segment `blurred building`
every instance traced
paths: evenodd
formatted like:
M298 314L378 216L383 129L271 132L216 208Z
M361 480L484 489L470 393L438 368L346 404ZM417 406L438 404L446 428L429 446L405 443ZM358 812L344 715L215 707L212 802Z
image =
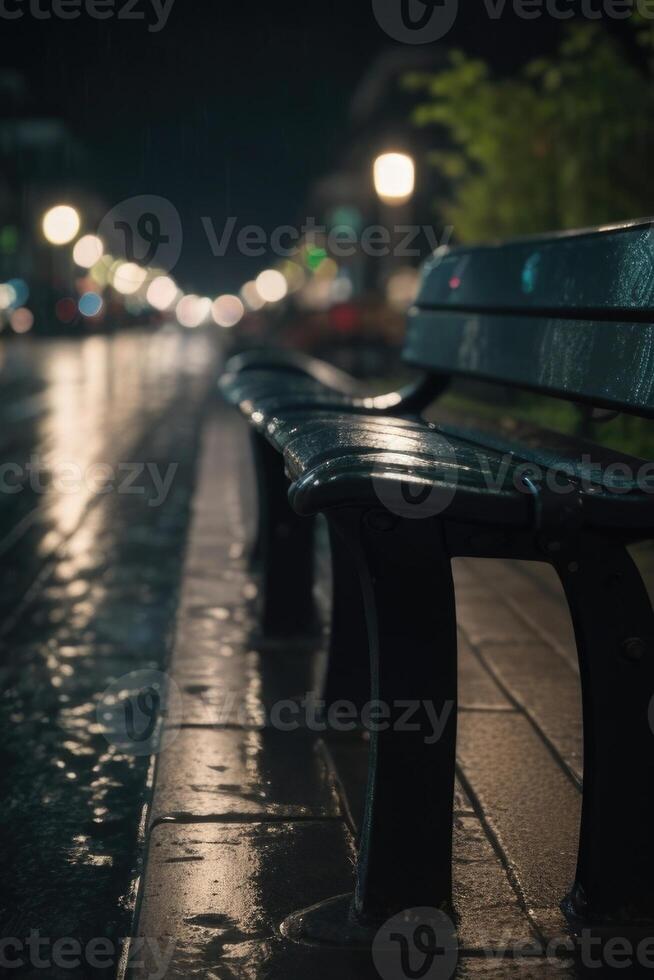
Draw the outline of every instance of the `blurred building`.
M95 226L107 210L103 200L83 187L90 168L89 155L85 147L63 119L45 115L33 104L26 81L19 73L3 69L0 73L0 283L18 283L25 304L35 316L35 329L40 332L55 332L61 329L54 312L57 300L70 292L75 273L69 249L53 249L44 241L41 229L41 219L46 210L60 201L70 201L82 212L89 226Z

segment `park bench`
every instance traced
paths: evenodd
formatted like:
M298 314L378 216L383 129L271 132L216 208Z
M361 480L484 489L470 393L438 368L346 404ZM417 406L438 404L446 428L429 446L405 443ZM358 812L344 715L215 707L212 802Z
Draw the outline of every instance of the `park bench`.
M314 938L353 935L408 907L450 907L456 732L456 702L456 624L451 559L458 556L508 558L550 563L562 582L574 622L582 685L584 748L583 802L576 879L565 901L568 914L586 922L640 922L654 919L654 842L650 805L654 776L654 621L651 601L627 547L654 536L654 466L575 438L532 427L517 427L514 437L487 424L427 422L420 416L454 378L471 379L567 399L590 409L654 417L654 241L650 224L642 222L486 246L441 249L426 263L416 304L409 314L404 358L424 373L416 385L381 397L368 397L353 380L329 366L287 351L251 352L231 360L221 381L222 391L251 423L259 485L260 515L258 550L264 584L263 623L267 633L286 635L309 628L312 621L312 515L323 514L329 525L334 589L326 701L384 702L384 725L372 726L367 801L359 845L354 902L342 897L301 915L301 931ZM446 720L439 740L426 740L425 700ZM410 719L417 732L398 724L409 701L420 707Z

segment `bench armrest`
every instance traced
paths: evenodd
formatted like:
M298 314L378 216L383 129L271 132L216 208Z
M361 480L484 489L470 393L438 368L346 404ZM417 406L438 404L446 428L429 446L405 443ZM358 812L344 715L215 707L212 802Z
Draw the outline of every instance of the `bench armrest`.
M352 401L352 409L376 413L400 412L417 414L429 406L447 387L450 379L445 375L425 374L398 390L378 395L371 395L358 380L328 362L310 356L295 350L275 348L248 351L231 358L225 368L225 374L236 375L251 370L276 370L301 374L309 377L337 394L348 396Z

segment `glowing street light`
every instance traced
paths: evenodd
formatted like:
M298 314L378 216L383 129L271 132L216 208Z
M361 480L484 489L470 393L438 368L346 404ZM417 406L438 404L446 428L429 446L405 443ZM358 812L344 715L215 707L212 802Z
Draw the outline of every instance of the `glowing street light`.
M94 235L85 235L76 242L73 251L73 258L76 264L80 267L90 269L99 262L104 253L104 247L101 239Z
M392 152L380 155L375 161L373 171L375 190L380 199L388 205L395 206L407 203L413 195L415 188L415 164L413 158L403 153Z
M212 302L208 297L200 297L194 294L188 294L181 298L176 307L176 313L177 319L180 325L190 329L197 328L207 321L211 314Z
M15 304L17 300L17 293L15 287L10 283L0 283L0 310L7 310Z
M81 220L79 214L76 209L68 205L57 205L46 212L42 220L42 228L44 236L49 243L55 245L63 245L72 241L79 232Z
M232 295L224 295L217 298L212 305L212 316L215 323L222 328L231 328L237 325L241 320L245 313L245 308L243 303L239 297Z
M148 288L146 295L147 302L155 309L162 312L169 310L175 303L179 295L179 291L177 286L171 277L165 276L158 276L152 280Z
M255 281L251 280L244 284L240 292L241 297L247 309L251 311L259 311L265 305L265 301L260 297Z
M269 303L275 303L280 301L285 298L288 292L288 285L286 280L282 273L276 270L271 269L263 272L256 278L256 288L262 300Z
M129 296L138 292L145 282L147 275L147 271L134 263L130 262L125 262L118 265L113 273L112 285L116 291L122 295Z

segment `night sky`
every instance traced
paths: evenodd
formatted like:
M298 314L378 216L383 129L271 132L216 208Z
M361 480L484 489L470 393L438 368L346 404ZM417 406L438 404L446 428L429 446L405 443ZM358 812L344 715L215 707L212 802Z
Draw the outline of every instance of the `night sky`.
M343 148L357 138L347 126L351 93L374 58L394 44L375 21L370 0L327 0L320 4L297 0L265 3L176 0L166 26L157 33L148 31L147 20L93 20L83 13L76 21L38 20L28 13L30 0L23 0L24 17L1 22L3 66L17 68L28 77L32 113L62 116L89 150L92 165L84 180L111 204L134 194L159 194L171 199L182 215L186 242L178 272L183 285L233 289L258 268L235 254L216 260L208 249L199 216L208 215L219 228L228 215L269 228L299 218L311 182L333 169ZM500 21L491 24L480 3L467 4L444 43L487 57L500 72L507 72L555 44L561 25L549 18L528 22L506 12ZM135 11L144 11L152 22L151 0L138 0ZM37 0L45 10L53 0ZM5 0L8 8L21 0ZM126 0L116 0L118 10Z

